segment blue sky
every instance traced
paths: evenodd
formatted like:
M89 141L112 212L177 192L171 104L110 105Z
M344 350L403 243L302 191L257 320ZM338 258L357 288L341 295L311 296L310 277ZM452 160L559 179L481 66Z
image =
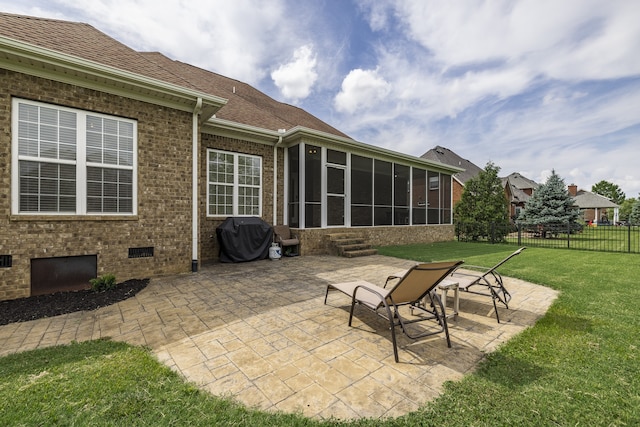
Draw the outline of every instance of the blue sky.
M102 0L80 1L50 0L0 0L0 11L85 22L139 51L158 51L171 57L251 84L278 100L300 106L359 141L418 156L440 144L483 168L490 160L501 168L501 176L516 171L541 184L554 169L567 183L588 190L601 179L618 184L628 197L639 197L640 189L640 0L527 0L523 1L337 0Z

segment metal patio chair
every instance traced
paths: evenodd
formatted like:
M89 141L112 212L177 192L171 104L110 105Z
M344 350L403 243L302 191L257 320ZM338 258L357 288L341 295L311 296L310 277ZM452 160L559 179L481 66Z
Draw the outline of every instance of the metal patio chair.
M465 271L456 270L451 275L451 279L457 281L460 290L480 295L491 296L496 315L496 319L499 324L500 322L496 301L500 301L508 310L508 304L511 299L511 295L505 287L503 282L503 278L497 270L501 266L514 257L520 254L527 247L521 247L492 267L488 268L479 266L465 265ZM475 290L475 287L480 287L485 290ZM475 271L467 270L468 268Z
M384 288L365 281L357 281L333 284L327 286L324 303L326 304L328 295L330 290L337 290L351 297L351 306L348 326L352 326L355 305L367 308L388 321L391 332L395 361L399 362L395 328L399 326L406 336L412 339L416 339L443 332L445 333L448 348L451 344L444 308L440 298L434 290L441 281L460 265L463 261L442 262L418 264L407 271L393 287ZM415 333L408 330L408 325L433 319L439 326L434 332L432 328ZM409 306L413 318L409 319L402 316L399 309L404 306ZM429 305L419 303L425 298L429 300Z

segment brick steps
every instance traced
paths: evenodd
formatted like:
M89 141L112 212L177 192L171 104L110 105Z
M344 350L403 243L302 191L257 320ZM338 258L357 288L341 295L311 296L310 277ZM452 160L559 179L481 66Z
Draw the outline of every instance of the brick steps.
M333 233L328 235L329 238L338 255L349 258L367 256L373 255L377 254L377 250L372 248L372 245L367 242L363 237L353 233Z

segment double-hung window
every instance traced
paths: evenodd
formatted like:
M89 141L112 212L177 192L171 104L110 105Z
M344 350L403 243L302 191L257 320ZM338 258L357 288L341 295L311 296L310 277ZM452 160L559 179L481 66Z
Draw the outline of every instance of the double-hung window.
M207 215L212 216L261 216L262 206L262 157L210 149L207 153L207 175L208 179L207 186Z
M136 166L137 126L136 121L105 115L14 98L12 122L12 188L13 194L12 211L16 214L70 214L75 215L136 214Z

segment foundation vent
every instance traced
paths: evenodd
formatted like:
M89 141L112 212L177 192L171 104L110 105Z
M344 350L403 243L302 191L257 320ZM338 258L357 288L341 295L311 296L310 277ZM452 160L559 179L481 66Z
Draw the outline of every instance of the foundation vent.
M12 266L12 255L0 255L0 268L8 268Z
M128 251L128 258L136 258L153 257L154 255L154 247L141 247L137 248L129 248Z

